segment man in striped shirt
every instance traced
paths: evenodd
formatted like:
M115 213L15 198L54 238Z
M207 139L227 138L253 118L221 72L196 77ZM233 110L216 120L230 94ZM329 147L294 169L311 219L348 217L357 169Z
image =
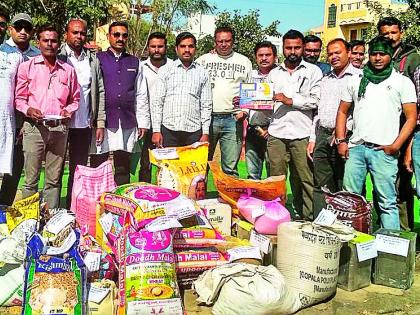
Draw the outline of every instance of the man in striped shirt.
M152 139L152 143L157 147L167 147L186 146L198 141L203 142L208 142L212 108L212 96L209 76L206 70L194 61L196 49L196 39L191 33L183 32L178 35L176 39L176 52L179 59L159 71L154 93L150 107L153 132Z
M335 192L342 190L342 185L344 173L344 166L345 160L338 155L337 146L334 142L334 136L337 112L340 103L342 91L347 88L348 80L354 76L358 77L362 74L361 70L354 67L349 60L350 46L345 40L338 38L328 42L327 49L328 60L334 69L322 78L320 85L321 93L317 116L314 118L313 127L307 149L308 157L313 160L314 166L314 184L313 201L314 217L316 218L322 208L326 207L325 198L321 188L326 186L330 191ZM351 128L350 121L346 127Z

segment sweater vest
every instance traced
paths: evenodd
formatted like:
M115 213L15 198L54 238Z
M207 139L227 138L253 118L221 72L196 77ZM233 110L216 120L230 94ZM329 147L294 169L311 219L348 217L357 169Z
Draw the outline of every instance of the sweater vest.
M121 120L121 128L126 129L134 128L137 126L136 115L136 80L139 69L139 59L124 52L119 58L115 57L111 50L97 54L103 75L105 94L106 128L118 128Z

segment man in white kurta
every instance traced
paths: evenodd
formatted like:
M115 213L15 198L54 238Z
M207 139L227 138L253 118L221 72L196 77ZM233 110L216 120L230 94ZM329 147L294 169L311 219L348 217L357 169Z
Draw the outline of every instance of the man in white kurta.
M15 125L14 102L15 79L18 67L23 60L22 56L17 53L8 53L0 49L0 149L0 174L11 174L13 165L13 150L15 138Z

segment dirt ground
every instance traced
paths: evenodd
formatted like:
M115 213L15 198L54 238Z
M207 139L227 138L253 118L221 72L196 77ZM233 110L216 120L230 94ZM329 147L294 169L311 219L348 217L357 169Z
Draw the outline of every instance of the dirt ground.
M302 315L374 315L380 314L401 315L411 315L420 314L420 256L417 256L415 277L413 286L408 290L401 290L372 284L365 288L353 292L349 292L339 289L334 297L325 302L300 311L295 314ZM211 314L211 307L198 306L195 301L196 298L191 290L185 291L184 299L186 310L188 315L194 315L199 314L204 315Z

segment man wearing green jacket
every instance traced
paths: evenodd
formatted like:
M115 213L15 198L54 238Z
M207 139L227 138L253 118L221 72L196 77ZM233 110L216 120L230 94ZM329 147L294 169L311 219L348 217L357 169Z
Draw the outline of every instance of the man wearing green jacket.
M417 52L416 47L402 41L403 31L401 21L394 17L385 17L378 22L377 27L379 34L389 38L392 40L394 69L399 72L408 77L414 82L414 73L420 62L420 56ZM410 140L401 147L401 152L398 163L399 172L398 173L397 183L398 205L400 216L400 220L401 228L406 230L414 228L414 214L413 210L414 202L414 196L411 183L412 173L408 172L404 165L404 157Z

